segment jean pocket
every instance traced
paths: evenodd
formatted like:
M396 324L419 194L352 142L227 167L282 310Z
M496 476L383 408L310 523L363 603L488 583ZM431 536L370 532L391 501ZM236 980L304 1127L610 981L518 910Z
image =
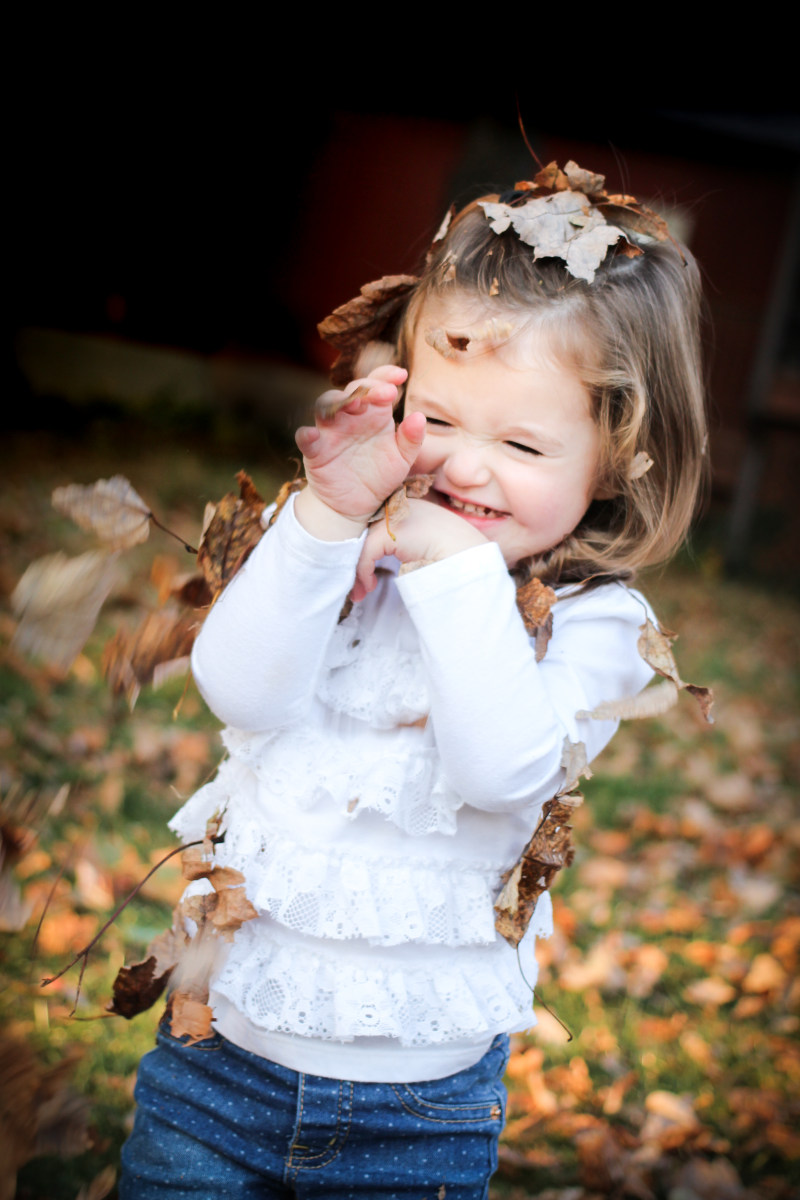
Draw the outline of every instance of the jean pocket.
M459 1125L502 1125L504 1119L505 1101L505 1088L500 1082L489 1095L485 1093L479 1098L467 1093L460 1097L453 1096L450 1092L437 1093L430 1083L414 1086L403 1084L391 1085L397 1099L405 1112L421 1120L435 1123ZM418 1089L424 1088L424 1093Z
M194 1038L188 1033L177 1036L172 1032L172 1022L170 1012L166 1010L159 1023L156 1042L171 1048L179 1048L206 1051L219 1049L222 1045L224 1040L221 1034L214 1030L209 1037L198 1039Z

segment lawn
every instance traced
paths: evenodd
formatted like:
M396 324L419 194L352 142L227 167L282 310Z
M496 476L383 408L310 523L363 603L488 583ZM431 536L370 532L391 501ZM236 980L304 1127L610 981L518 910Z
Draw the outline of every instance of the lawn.
M690 695L661 717L626 723L598 764L575 820L576 861L555 885L556 934L541 947L540 1023L515 1043L508 1074L509 1116L493 1198L579 1200L607 1196L660 1200L780 1200L800 1178L800 1021L797 779L800 756L798 601L789 587L754 579L727 581L711 534L672 567L642 582L664 626L681 632L675 648L683 679L715 688L716 724L708 727ZM66 966L143 876L175 844L165 824L171 814L213 770L222 755L215 722L184 678L143 690L133 711L107 689L99 665L108 636L158 603L148 573L155 554L192 567L181 546L154 530L148 543L125 555L123 575L85 649L65 673L27 658L12 643L15 625L8 598L28 562L57 550L80 555L93 539L52 510L52 487L123 473L166 524L197 545L205 505L235 487L235 471L244 467L267 498L292 471L286 448L256 452L223 431L203 437L198 427L140 429L111 419L87 424L81 437L16 434L4 439L0 534L0 713L0 784L6 857L0 883L0 1015L2 1022L0 1161L20 1160L19 1200L98 1200L113 1195L119 1148L130 1125L136 1063L152 1042L159 1006L129 1021L106 1012L115 973L165 927L182 886L177 858L158 870L93 948L82 976L79 963L46 988L39 982ZM0 1200L13 1195L13 1184L0 1180Z

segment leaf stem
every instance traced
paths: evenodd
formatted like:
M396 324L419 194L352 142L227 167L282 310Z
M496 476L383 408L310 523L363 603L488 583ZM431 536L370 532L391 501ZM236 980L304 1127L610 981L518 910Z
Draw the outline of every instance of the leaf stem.
M148 516L152 523L158 528L181 543L186 551L194 555L198 553L197 549L187 542L178 534L160 522L153 512L149 511Z
M89 953L107 930L146 883L159 868L171 858L189 847L203 844L204 839L199 839L188 843L182 844L169 852L153 866L149 872L141 879L88 944L75 955L71 961L56 974L41 981L41 987L45 987L59 979L69 970L80 961L84 960L78 987L79 991Z

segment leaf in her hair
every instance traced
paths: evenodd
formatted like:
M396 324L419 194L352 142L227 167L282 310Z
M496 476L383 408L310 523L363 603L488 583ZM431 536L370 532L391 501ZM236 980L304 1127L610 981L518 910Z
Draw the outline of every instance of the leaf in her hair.
M538 629L544 625L557 598L555 591L550 587L546 585L538 577L534 577L516 589L516 603L527 632L532 636L536 635Z
M494 905L496 930L513 946L517 946L526 932L540 895L549 888L561 868L570 864L574 856L570 821L575 810L584 800L578 791L565 795L558 795L544 805L539 825L514 867L503 878L504 885Z
M677 635L668 631L659 629L649 619L640 628L640 636L637 644L640 655L656 673L672 681L677 688L688 691L697 700L704 718L709 724L714 721L711 711L713 704L713 693L710 688L685 682L680 677L677 666L671 650L671 645Z
M588 196L604 195L605 183L605 176L584 169L571 159L565 165L564 172L572 189L581 192Z
M481 203L494 232L501 234L511 226L524 243L534 248L534 259L557 257L564 260L568 271L575 277L591 282L609 247L625 236L622 229L608 224L603 216L581 192L559 191L551 195L533 198L518 206L487 202Z
M218 503L202 537L198 554L198 563L213 595L218 594L238 571L264 533L261 519L266 503L243 471L236 476L240 486L240 496L228 492Z
M383 334L418 283L418 277L407 275L390 275L363 285L359 295L338 308L317 326L320 336L340 352L331 370L331 381L336 386L343 386L355 377L355 364L360 350L370 341L381 340Z
M617 222L633 232L661 241L671 239L671 235L666 221L652 210L640 204L632 197L625 195L613 195L597 206L610 221Z
M125 476L117 475L107 480L101 479L88 486L73 484L55 489L52 494L52 503L57 510L68 516L82 528L93 532L112 549L126 549L145 541L149 536L151 512Z

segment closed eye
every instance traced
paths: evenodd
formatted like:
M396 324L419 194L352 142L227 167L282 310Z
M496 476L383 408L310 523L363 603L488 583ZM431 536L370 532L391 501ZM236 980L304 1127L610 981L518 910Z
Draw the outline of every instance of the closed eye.
M511 441L505 443L515 449L530 455L539 456L541 455L541 451L531 446Z
M435 426L445 428L449 428L451 427L450 423L441 419L428 416L426 418L426 424L429 426Z

